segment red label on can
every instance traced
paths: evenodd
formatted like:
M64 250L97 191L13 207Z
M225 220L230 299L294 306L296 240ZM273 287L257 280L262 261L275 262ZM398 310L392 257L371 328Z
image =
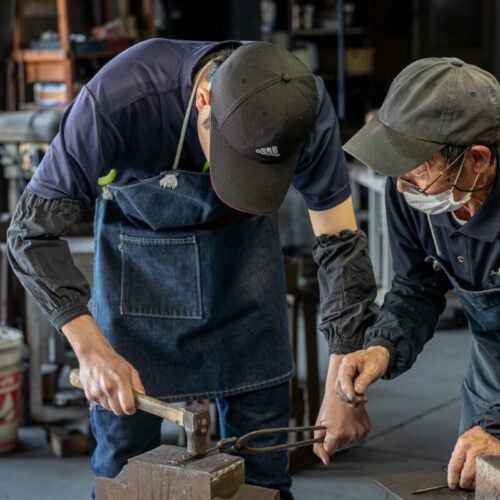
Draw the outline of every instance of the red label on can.
M18 420L19 418L20 382L21 376L20 372L13 372L8 374L0 376L0 425L7 424Z

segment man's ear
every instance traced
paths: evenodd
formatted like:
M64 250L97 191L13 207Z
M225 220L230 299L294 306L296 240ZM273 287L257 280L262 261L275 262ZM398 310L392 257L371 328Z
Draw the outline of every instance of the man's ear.
M473 163L473 171L478 174L487 171L491 163L492 159L491 151L487 146L479 145L473 145L468 152L468 156Z
M199 112L206 106L210 106L210 90L206 86L200 85L199 85L196 91L196 99L195 104L198 112Z

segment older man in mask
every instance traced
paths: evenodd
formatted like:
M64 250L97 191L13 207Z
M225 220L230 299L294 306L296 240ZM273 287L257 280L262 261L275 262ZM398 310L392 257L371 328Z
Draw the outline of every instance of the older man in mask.
M448 484L450 488L474 486L476 456L500 455L500 216L498 170L498 145L500 137L500 87L494 76L478 67L466 63L456 58L427 58L413 62L396 77L376 118L366 125L343 146L346 151L379 173L388 176L386 191L387 216L393 260L394 280L375 322L366 332L364 349L344 357L335 388L340 397L354 406L364 404L366 387L381 377L390 379L408 370L434 333L437 321L446 304L445 294L452 288L459 298L468 320L472 338L471 358L462 387L462 410L459 436L448 465Z

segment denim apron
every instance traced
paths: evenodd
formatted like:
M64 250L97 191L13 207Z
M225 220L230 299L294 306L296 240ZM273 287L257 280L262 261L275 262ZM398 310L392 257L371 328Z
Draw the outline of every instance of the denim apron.
M441 253L433 227L428 216L430 227L437 256L429 256L436 270L442 269L450 281L461 303L464 312L467 318L472 337L470 362L462 386L462 410L460 424L460 435L472 427L472 422L478 415L487 411L491 402L498 399L500 392L500 288L489 289L481 291L471 291L461 288L440 258Z
M96 205L94 293L92 304L94 318L114 348L138 370L148 395L171 401L231 395L277 384L291 377L293 368L287 323L286 293L281 249L276 217L244 215L226 207L216 196L211 186L209 174L175 170L173 176L175 187L161 187L163 175L121 187L109 186Z
M253 216L233 210L219 200L212 188L209 173L177 169L195 93L193 89L184 119L174 162L171 169L155 177L121 186L107 184L96 202L94 287L92 301L93 317L115 350L138 370L147 394L166 401L216 399L221 437L235 436L266 427L283 427L289 424L290 394L288 382L294 371L289 335L284 268L277 216ZM97 443L91 462L94 473L100 477L115 477L130 458L155 448L161 443L161 419L146 412L137 412L131 416L118 416L95 404L91 404L91 427ZM291 499L290 489L291 479L287 469L287 450L278 453L251 456L245 460L245 480L249 483L279 489L283 499ZM286 443L286 434L272 434L263 445L270 446Z
M195 80L187 107L172 169L153 178L121 186L107 185L96 203L94 290L92 305L94 318L114 348L137 369L148 394L167 401L214 398L233 395L279 384L289 379L294 369L289 337L284 269L277 216L254 216L233 210L221 202L213 190L209 174L177 169L199 80Z

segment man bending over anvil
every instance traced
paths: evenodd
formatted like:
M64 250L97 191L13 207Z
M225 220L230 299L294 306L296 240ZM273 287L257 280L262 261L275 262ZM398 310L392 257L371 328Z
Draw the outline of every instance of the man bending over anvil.
M100 476L115 477L129 458L160 445L160 418L135 410L132 389L168 401L216 398L222 437L237 436L262 428L288 426L290 410L289 380L294 370L288 330L285 282L276 213L291 183L300 191L308 207L317 242L313 251L319 270L322 322L331 354L327 390L318 420L332 422L322 444L329 452L359 442L370 426L364 408L351 409L331 391L341 355L360 348L376 291L364 233L357 229L336 117L323 82L289 52L268 43L201 42L154 39L137 44L113 59L84 87L65 114L59 132L18 203L8 235L8 253L13 269L56 327L67 337L79 360L81 381L91 405L91 425L98 444L92 458L93 471ZM89 287L73 262L62 237L81 211L95 206L95 256L92 313L88 312ZM246 457L247 483L280 489L283 498L291 498L286 451ZM271 436L263 445L280 444L287 436ZM342 426L335 425L341 414L347 415Z

